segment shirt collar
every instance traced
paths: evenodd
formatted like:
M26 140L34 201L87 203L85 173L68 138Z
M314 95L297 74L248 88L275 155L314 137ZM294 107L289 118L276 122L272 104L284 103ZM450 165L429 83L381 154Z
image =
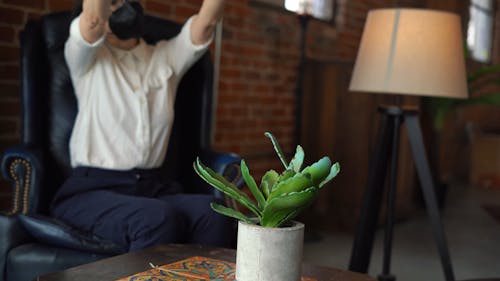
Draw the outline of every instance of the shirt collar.
M147 54L146 45L146 44L143 39L140 39L139 44L132 49L130 50L124 50L114 47L109 44L108 45L112 53L120 60L121 60L128 54L130 54L138 60L141 60L145 58Z

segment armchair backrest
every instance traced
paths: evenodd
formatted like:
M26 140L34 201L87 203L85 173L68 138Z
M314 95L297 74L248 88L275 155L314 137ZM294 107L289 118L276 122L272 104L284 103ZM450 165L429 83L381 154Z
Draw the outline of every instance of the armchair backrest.
M69 33L69 27L72 17L72 12L62 12L44 16L40 19L29 22L21 34L21 81L23 114L22 119L22 143L41 151L43 158L44 176L41 190L30 191L30 213L45 213L56 190L68 176L71 170L69 155L69 140L77 110L77 105L67 66L64 57L64 45ZM175 106L175 119L166 159L164 163L165 175L171 179L184 182L195 175L191 166L194 159L201 151L209 145L211 117L212 91L212 64L208 52L186 73L179 86ZM170 38L180 31L181 25L152 16L146 16L144 41L154 43L160 40Z

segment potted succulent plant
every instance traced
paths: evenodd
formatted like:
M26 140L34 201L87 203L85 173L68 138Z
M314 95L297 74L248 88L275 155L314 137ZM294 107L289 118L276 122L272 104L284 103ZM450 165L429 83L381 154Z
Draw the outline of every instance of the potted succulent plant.
M197 158L194 164L195 171L201 178L214 187L238 202L252 213L254 217L249 217L241 212L215 203L211 204L212 209L221 214L239 219L236 267L236 277L238 281L256 280L261 281L298 281L301 277L301 271L304 225L292 220L303 210L310 205L318 194L319 190L323 187L337 175L340 169L338 163L333 164L329 158L325 156L315 163L302 169L305 154L301 146L297 146L295 154L291 161L287 162L283 153L277 141L272 134L266 132L265 135L270 138L277 154L284 167L284 171L279 173L274 170L267 171L263 176L259 186L250 174L249 169L244 160L241 161L241 172L244 180L254 198L251 198L223 177L204 165Z

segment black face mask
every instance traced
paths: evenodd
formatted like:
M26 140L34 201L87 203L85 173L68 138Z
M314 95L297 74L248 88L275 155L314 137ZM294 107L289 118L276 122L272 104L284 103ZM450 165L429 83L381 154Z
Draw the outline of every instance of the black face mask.
M125 40L135 38L139 38L142 36L144 23L144 14L142 6L139 2L129 2L127 1L118 9L112 13L109 19L109 26L112 32L120 39Z

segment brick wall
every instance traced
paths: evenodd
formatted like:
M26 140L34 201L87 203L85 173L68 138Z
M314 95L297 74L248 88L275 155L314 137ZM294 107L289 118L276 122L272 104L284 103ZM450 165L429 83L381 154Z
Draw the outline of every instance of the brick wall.
M268 140L262 135L266 131L272 131L282 144L286 152L292 151L294 131L295 86L299 56L300 31L297 19L294 14L256 4L248 0L228 0L224 19L222 48L220 89L215 130L214 147L219 150L236 152L245 157L252 171L259 178L265 170L280 167ZM72 0L0 0L0 151L17 142L19 138L19 71L18 58L19 54L17 34L29 18L35 18L47 12L71 9ZM421 7L425 1L421 0L338 0L338 12L335 25L313 20L310 25L307 40L307 57L319 60L331 60L354 61L367 10L374 8L400 6ZM142 0L148 12L163 17L178 21L183 21L197 10L203 0L185 0L181 1L159 0ZM6 199L7 183L0 181L0 190Z

